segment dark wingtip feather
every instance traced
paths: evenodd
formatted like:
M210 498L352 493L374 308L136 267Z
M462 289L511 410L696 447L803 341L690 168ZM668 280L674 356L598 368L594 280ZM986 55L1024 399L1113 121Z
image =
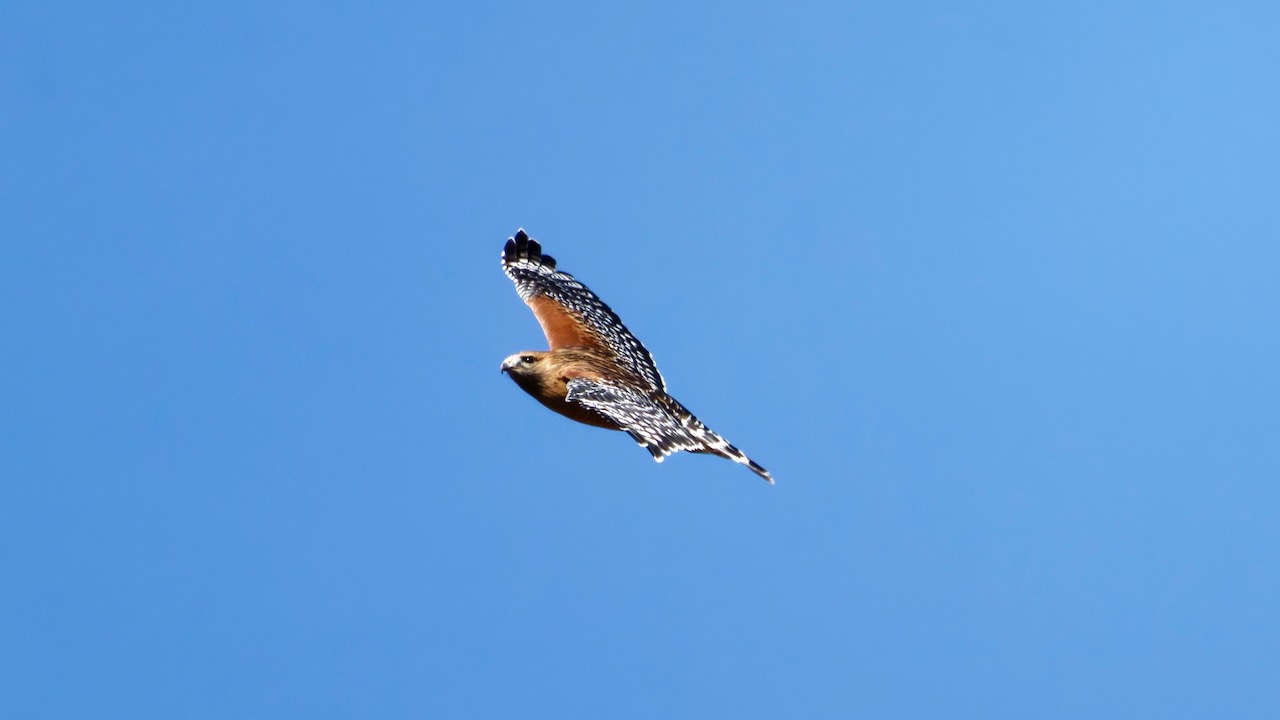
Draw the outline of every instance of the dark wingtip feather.
M754 461L748 458L748 467L771 485L776 484L770 473L764 468Z
M530 239L521 227L513 236L509 237L504 247L503 260L505 265L516 264L523 260L529 260L531 247L534 258L537 254L538 244Z
M541 265L553 271L557 265L553 257L542 254L540 244L529 236L521 227L513 236L509 238L504 249L503 258L505 264L512 264L524 261L534 265Z

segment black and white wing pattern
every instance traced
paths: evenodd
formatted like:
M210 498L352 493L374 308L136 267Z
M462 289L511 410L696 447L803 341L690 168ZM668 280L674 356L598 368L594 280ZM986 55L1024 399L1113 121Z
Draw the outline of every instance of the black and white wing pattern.
M714 454L746 466L772 484L773 479L769 472L705 425L677 401L662 391L643 393L634 388L619 384L576 378L568 382L567 401L578 403L603 415L616 423L652 455L660 463L666 456L681 450L697 453Z
M620 368L632 374L651 391L665 391L665 383L650 353L625 326L616 314L587 287L565 272L557 270L555 261L551 256L542 254L540 245L521 229L506 242L502 257L503 270L513 281L519 295L533 310L553 351L563 347L582 346L604 351L613 357Z

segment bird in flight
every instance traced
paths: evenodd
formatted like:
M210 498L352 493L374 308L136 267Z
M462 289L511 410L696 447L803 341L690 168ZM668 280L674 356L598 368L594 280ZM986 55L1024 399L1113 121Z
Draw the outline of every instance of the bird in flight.
M664 381L648 351L623 324L616 314L582 283L557 268L555 260L521 229L507 241L502 256L502 269L511 278L520 297L530 306L548 341L549 351L524 351L507 357L500 368L521 388L551 410L584 424L626 432L658 462L678 450L716 455L744 465L772 484L770 473L709 428L666 392Z

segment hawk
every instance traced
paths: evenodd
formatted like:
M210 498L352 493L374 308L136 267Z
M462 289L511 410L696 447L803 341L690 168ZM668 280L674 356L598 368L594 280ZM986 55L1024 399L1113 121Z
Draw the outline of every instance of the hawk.
M625 431L658 462L678 451L718 455L746 466L772 485L770 473L709 428L666 392L665 383L648 351L603 301L570 274L557 270L555 260L521 229L507 241L502 256L503 271L511 278L520 297L530 306L548 341L549 351L523 351L504 359L500 370L546 407L573 420L593 426Z

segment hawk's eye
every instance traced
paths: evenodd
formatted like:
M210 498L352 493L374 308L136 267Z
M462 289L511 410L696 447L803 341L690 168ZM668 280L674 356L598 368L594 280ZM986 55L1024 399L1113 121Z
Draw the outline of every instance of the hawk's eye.
M535 360L534 356L529 355L525 355L520 358L521 363L526 364L532 364Z

